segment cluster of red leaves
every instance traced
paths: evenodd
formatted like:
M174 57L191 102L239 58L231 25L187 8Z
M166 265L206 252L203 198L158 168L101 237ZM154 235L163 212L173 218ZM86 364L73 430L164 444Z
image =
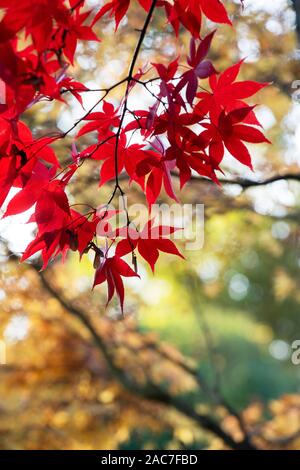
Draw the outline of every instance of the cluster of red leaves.
M43 100L63 100L64 93L70 92L82 105L82 94L89 89L67 73L69 66L73 64L78 40L100 41L92 27L105 16L114 17L117 30L130 5L130 0L112 0L95 12L85 10L85 0L0 0L0 7L4 13L0 22L0 79L5 86L5 96L0 105L0 206L4 203L11 189L16 187L19 191L9 200L4 217L21 213L29 209L33 211L29 221L37 224L37 235L22 255L22 261L41 251L44 267L59 254L64 258L69 250L78 251L80 256L94 250L95 285L108 282L108 302L116 291L123 309L124 291L122 277L137 276L135 250L145 259L153 271L160 251L182 256L168 236L175 232L173 227L154 226L152 217L140 233L128 223L125 227L111 227L109 220L115 213L103 206L101 210L92 209L83 215L70 207L66 191L69 181L85 161L94 160L100 161L100 186L114 178L116 183L113 195L123 192L119 184L119 174L125 172L131 181L140 186L145 195L150 212L163 187L169 197L177 201L172 181L174 171L179 175L181 188L187 183L193 171L218 183L217 175L226 150L244 165L252 168L251 158L245 143L267 142L259 127L253 108L243 101L252 96L265 85L250 81L237 81L242 61L221 73L217 72L208 57L215 31L202 37L201 26L204 16L213 22L231 24L223 3L217 0L138 0L142 10L148 19L157 6L165 12L166 20L178 36L180 28L185 28L191 35L189 53L184 64L179 57L169 64L156 63L151 66L155 78L144 81L145 67L125 78L120 83L127 82L127 90L124 99L117 108L103 98L99 102L99 110L87 112L81 120L84 124L77 134L78 145L82 146L82 136L92 133L97 134L97 143L79 150L73 145L69 166L62 169L52 146L53 141L65 137L68 133L35 139L30 130L21 120L26 110ZM155 99L149 109L128 110L128 98L132 89L138 86ZM133 257L134 271L122 258L130 253ZM131 143L131 134L139 134L140 143ZM104 247L98 248L96 236L104 238ZM209 90L200 85L204 79L209 86ZM156 88L155 93L148 88L154 84Z

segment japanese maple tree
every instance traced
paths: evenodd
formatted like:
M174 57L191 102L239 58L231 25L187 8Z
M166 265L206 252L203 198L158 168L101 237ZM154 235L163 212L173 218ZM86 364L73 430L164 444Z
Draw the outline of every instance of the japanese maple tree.
M80 41L102 41L95 32L95 25L108 18L115 23L115 30L122 27L122 22L133 0L111 0L89 10L85 0L0 0L2 15L0 27L0 79L5 85L6 95L0 106L0 205L6 203L5 218L32 209L31 221L37 224L36 236L23 253L22 261L41 251L44 269L54 257L65 257L69 250L77 251L81 257L94 251L95 285L106 283L108 291L108 302L117 293L123 311L124 293L123 277L137 276L137 255L143 257L153 269L161 251L182 256L169 237L176 228L156 225L151 213L151 208L163 190L173 200L178 200L172 179L179 176L181 189L189 180L194 172L219 184L218 177L226 151L247 167L252 168L251 158L246 143L268 142L255 115L255 109L245 101L266 85L250 81L239 81L238 76L243 60L223 71L217 70L210 58L210 49L216 30L204 35L203 26L206 21L231 25L224 3L219 0L137 0L144 19L130 66L120 81L103 90L101 98L75 122L69 130L48 136L46 131L37 139L22 119L28 109L45 100L64 102L64 96L70 92L82 106L82 95L92 91L69 72L76 59L76 47ZM183 29L191 37L189 50L169 63L153 63L137 68L137 61L152 20L158 9L178 37ZM92 161L99 162L99 186L114 180L114 188L108 201L99 201L100 210L78 202L83 209L79 212L69 202L66 187L75 175L80 179L80 168ZM149 209L149 221L141 231L134 227L127 212L127 223L116 227L110 226L110 219L115 213L108 208L116 196L124 197L126 187L122 175L127 175L130 183L138 185L145 196ZM64 138L78 126L68 165L62 167L52 143ZM137 87L153 98L151 105L140 109L130 109L128 103L130 93ZM126 88L123 98L116 107L108 98L111 91L124 84ZM96 137L88 147L83 143L89 134ZM139 143L131 143L132 134L139 135ZM132 267L123 257L132 253ZM148 87L156 83L156 94ZM13 187L17 189L12 197L10 192Z

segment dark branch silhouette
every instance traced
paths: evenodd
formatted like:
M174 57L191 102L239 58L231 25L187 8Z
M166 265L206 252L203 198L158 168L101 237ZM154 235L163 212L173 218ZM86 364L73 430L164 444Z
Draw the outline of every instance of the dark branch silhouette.
M84 311L71 303L49 283L43 272L39 272L39 276L43 286L51 296L55 298L66 311L81 322L89 332L93 340L95 345L101 352L115 378L128 390L144 399L155 401L163 405L167 405L172 407L197 423L203 428L221 439L229 447L235 450L256 450L256 447L250 441L249 437L246 435L243 440L239 442L235 441L231 435L224 431L220 425L215 419L208 415L198 413L188 401L181 397L171 395L165 388L149 379L146 385L143 386L137 382L124 370L115 363L113 354L109 349L105 341L99 333ZM186 371L194 375L195 371L187 367ZM203 379L197 378L203 387ZM38 268L34 265L31 266L38 272Z

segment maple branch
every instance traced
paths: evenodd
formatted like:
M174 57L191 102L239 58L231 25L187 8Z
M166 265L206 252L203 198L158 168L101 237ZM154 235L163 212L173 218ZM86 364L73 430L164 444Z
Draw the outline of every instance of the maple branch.
M296 181L300 182L300 173L284 173L280 174L274 175L263 180L253 180L245 178L237 178L231 179L223 178L219 178L219 183L226 185L238 185L245 189L252 187L266 186L277 181L288 181L286 180ZM207 178L195 175L191 175L191 181L201 182L210 184L214 185L215 183ZM179 177L179 174L175 172L172 172L172 176Z
M150 80L146 82L136 79L134 79L135 82L143 86L150 95L162 104L164 108L166 113L168 113L169 112L167 107L167 103L164 102L160 97L155 95L155 93L150 90L147 85L148 83L152 83Z
M119 184L118 165L118 154L119 142L123 124L127 109L128 99L131 83L134 77L133 76L134 70L138 57L141 48L149 25L156 5L157 0L153 0L151 5L142 29L141 30L140 36L134 52L132 60L129 68L129 72L127 78L127 84L125 93L122 113L119 126L116 134L115 157L115 185L122 195L124 194Z
M130 90L131 83L134 78L134 70L138 57L141 48L149 25L156 5L157 0L153 0L149 10L138 40L129 69L128 75L123 81L123 82L127 81L126 89L124 97L123 106L122 112L119 125L115 137L116 139L114 155L115 175L115 186L111 196L107 204L107 208L114 198L118 190L122 198L127 220L127 228L130 224L130 220L128 211L125 202L124 196L125 194L119 183L119 166L118 157L119 143L123 125L126 113L128 109L128 98ZM135 272L137 272L137 263L136 256L134 251L134 247L130 241L132 252L132 262L134 266ZM104 97L107 95L105 93Z
M128 104L128 97L130 90L131 83L134 79L134 70L140 50L153 14L157 0L153 0L142 29L141 28L140 36L133 55L128 74L125 78L117 82L110 87L96 90L85 90L88 91L103 91L103 96L79 119L66 131L58 136L58 138L64 138L72 131L102 102L111 91L127 81L127 84L124 99L122 112L119 125L116 134L110 137L96 146L94 150L90 156L98 150L100 146L108 140L112 138L116 138L115 149L115 186L111 196L107 202L107 206L111 203L118 190L123 200L125 194L119 183L118 158L119 141L126 113L128 109L127 102ZM130 225L129 215L124 203L124 208L127 218L127 226ZM134 250L132 250L133 263L136 267L136 260ZM66 170L64 169L59 174ZM69 90L64 90L65 92Z
M110 92L128 80L128 76L111 85L109 88L103 89L99 89L99 91L103 91L104 95L80 118L66 131L62 133L57 133L53 136L53 140L57 140L65 138L68 134L74 130L85 118L89 116L89 115L107 96ZM31 156L30 158L32 158L44 148L48 145L48 142L44 142ZM31 143L30 143L24 147L25 149L29 148L33 145L35 145L37 141L42 140L45 136L42 137ZM107 140L101 142L99 146L103 144L111 138L116 137L111 135ZM47 137L51 137L48 133ZM94 150L96 150L100 147L98 147ZM55 179L56 177L59 175L55 175ZM95 90L89 90L92 91L97 91ZM64 90L67 91L69 90Z
M216 402L225 408L231 415L235 417L244 436L245 442L250 443L250 438L243 418L240 414L224 397L221 392L221 374L216 361L217 352L212 335L211 331L205 317L202 312L198 313L197 318L200 322L200 324L204 339L208 356L214 376L214 383L211 388L207 386L207 393L211 393ZM205 384L202 376L198 374L200 382Z
M152 4L151 5L141 32L133 57L130 67L129 72L129 76L131 82L132 79L135 66L141 47L143 42L154 11L157 1L158 0L152 0Z
M237 178L231 179L223 178L219 178L219 182L223 185L239 185L245 190L252 187L266 186L273 183L277 181L296 181L300 182L300 173L283 173L281 174L276 174L265 179L261 180L254 180L246 178ZM192 175L190 180L194 182L209 184L209 185L216 186L214 182L208 178L196 175ZM89 183L96 182L96 179L92 177L88 177L84 182ZM128 176L124 173L124 174L119 175L119 180L127 180ZM176 172L171 172L173 177L179 178L179 174Z
M247 440L237 442L225 431L221 427L213 418L208 415L198 413L186 400L172 395L161 386L150 381L144 386L135 381L120 367L116 364L112 355L106 343L96 329L85 313L80 308L76 307L71 303L49 283L43 272L38 272L38 267L35 265L31 265L38 273L43 286L50 295L56 299L63 308L82 323L89 332L96 346L102 353L109 367L119 382L128 390L144 399L153 401L173 407L178 411L197 423L203 428L220 438L227 446L235 450L257 450L255 446Z
M239 424L240 428L244 435L244 442L245 442L251 445L250 436L247 430L243 419L239 412L230 404L227 401L221 394L219 390L213 389L209 386L200 372L197 368L190 365L185 361L178 358L171 357L163 348L154 344L147 346L150 347L160 354L160 356L167 359L187 373L192 376L208 398L213 398L216 403L224 407L230 415L234 416ZM215 371L215 363L213 368Z
M112 85L108 88L104 89L99 89L99 90L104 92L104 94L82 117L75 122L73 126L63 133L62 134L61 133L59 138L63 138L67 136L70 132L76 128L78 124L82 122L86 117L88 117L91 112L102 102L111 91L127 81L129 77L125 77Z

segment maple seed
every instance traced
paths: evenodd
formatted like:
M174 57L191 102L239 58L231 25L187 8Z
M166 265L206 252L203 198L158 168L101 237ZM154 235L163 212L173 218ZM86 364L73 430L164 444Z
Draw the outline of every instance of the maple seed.
M73 232L69 230L67 230L67 234L68 232L70 236L70 249L73 251L77 251L78 249L78 239L77 235Z
M138 271L137 258L134 252L132 252L132 265L133 263L135 273L138 274Z
M94 258L93 265L94 269L98 269L100 265L101 258L101 254L98 252L96 252Z

